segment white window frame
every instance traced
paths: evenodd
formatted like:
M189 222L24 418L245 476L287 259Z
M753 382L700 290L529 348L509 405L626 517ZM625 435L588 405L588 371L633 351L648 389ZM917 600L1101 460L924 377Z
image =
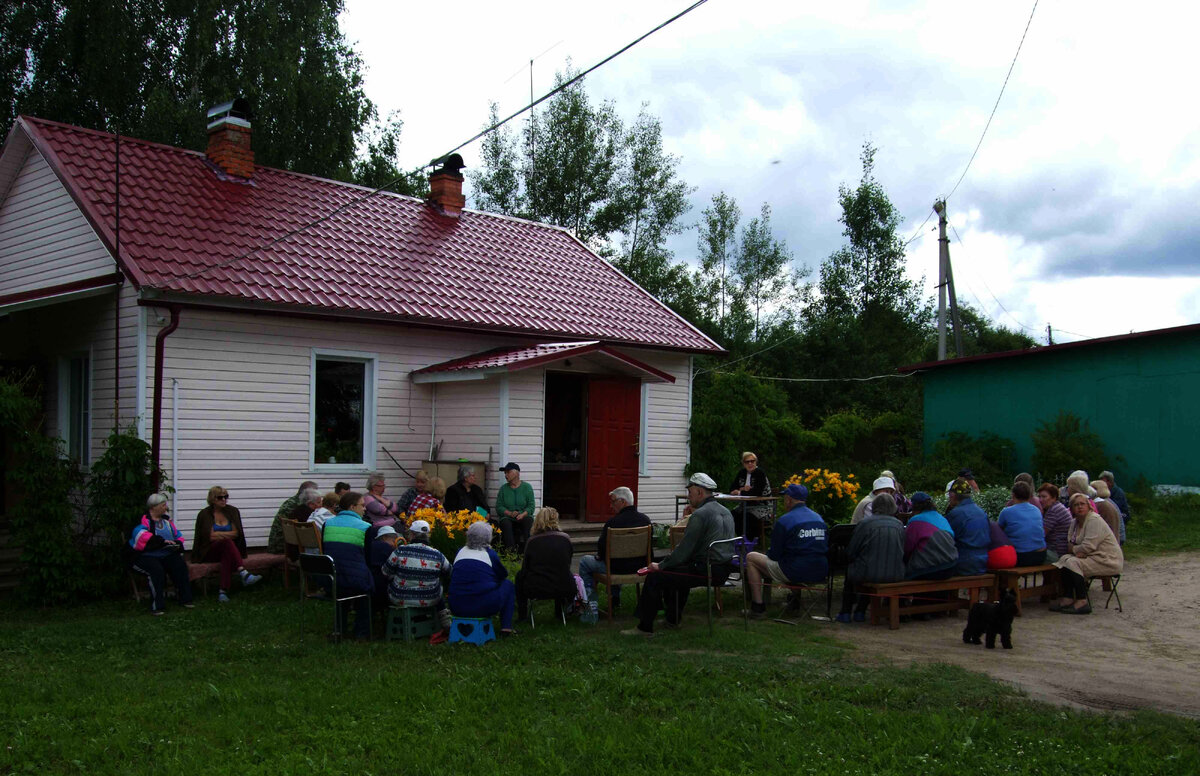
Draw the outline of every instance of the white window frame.
M340 473L359 473L373 471L376 466L376 428L378 385L378 357L376 353L318 348L312 348L310 352L310 410L308 452L308 466L310 472ZM363 408L363 463L342 463L332 464L315 462L315 441L316 365L318 360L360 363L365 364Z
M70 434L71 416L71 397L72 389L71 378L72 364L76 361L82 359L86 360L86 372L87 386L83 404L86 417L81 424L80 455L77 461L82 468L89 468L91 461L91 429L93 413L94 375L92 352L90 348L86 351L79 351L59 358L58 367L57 421L58 437L64 442L64 451L68 456L72 455Z

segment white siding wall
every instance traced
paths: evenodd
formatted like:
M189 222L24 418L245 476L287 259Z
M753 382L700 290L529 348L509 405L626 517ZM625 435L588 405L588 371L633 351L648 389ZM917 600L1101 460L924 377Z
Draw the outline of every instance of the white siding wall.
M0 207L0 296L54 286L115 273L116 264L58 179L40 154L35 151L28 155L17 178Z
M489 504L493 503L500 476L496 469L505 462L500 460L500 384L497 378L437 384L435 444L440 443L439 460L450 461L461 459L486 462L487 472L476 472L478 485L485 490ZM479 345L466 352L432 358L430 364L486 349L490 346Z
M543 477L545 376L544 370L535 368L514 373L509 376L508 445L508 459L522 466L522 479L533 487L536 503L543 506Z

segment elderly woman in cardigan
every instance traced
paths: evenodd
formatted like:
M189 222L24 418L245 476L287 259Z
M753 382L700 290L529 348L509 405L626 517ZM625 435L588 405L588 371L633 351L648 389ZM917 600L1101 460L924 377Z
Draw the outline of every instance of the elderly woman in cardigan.
M1122 573L1124 559L1117 538L1104 520L1090 508L1087 496L1082 493L1075 493L1070 500L1070 508L1074 521L1068 533L1068 553L1053 564L1061 570L1061 584L1065 595L1050 609L1067 614L1090 614L1092 610L1087 598L1087 578Z
M386 478L382 472L373 472L368 475L366 484L367 491L363 498L366 508L366 512L364 518L376 527L393 526L402 513L397 502L385 496L386 484Z
M207 493L207 506L198 513L195 524L195 533L192 556L196 562L220 562L220 586L218 594L218 602L229 602L228 594L232 585L233 576L236 571L242 586L250 586L260 581L262 577L248 572L244 566L244 559L248 553L239 510L229 503L229 492L221 486L212 486ZM311 493L319 495L318 491L311 489ZM303 492L308 495L310 489Z

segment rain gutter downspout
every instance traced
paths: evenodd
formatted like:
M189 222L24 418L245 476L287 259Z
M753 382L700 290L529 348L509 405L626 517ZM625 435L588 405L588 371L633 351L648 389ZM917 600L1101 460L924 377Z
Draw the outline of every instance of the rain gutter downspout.
M179 326L180 307L171 303L165 306L170 311L171 319L167 326L160 330L156 336L155 347L153 424L152 431L152 468L150 485L153 492L158 492L162 480L160 464L163 380L165 341Z

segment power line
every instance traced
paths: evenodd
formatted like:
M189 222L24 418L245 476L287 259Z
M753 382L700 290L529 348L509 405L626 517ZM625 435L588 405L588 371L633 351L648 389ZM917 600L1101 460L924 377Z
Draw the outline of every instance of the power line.
M727 367L754 357L780 346L799 336L803 332L797 331L783 339L749 355L739 358L721 365L723 367ZM711 372L717 372L716 368L711 369L701 370L694 373L693 379L699 375Z
M909 378L926 370L917 370L906 374L888 374L863 377L839 378L794 378L753 375L754 379L776 381L780 382L809 383L850 382L863 382L895 378ZM716 374L735 374L731 372L717 371Z
M639 43L709 1L697 0L688 7L632 41L615 52L506 118L496 123L442 155L433 159L425 168L431 168L452 154L505 124L579 81L585 76L611 61ZM286 233L231 259L208 266L177 278L181 280L189 280L216 269L230 266L312 228L396 185L408 175L403 173L393 179L361 196L344 203L318 219L295 228Z
M1035 0L1032 10L1009 69L993 108L979 140L965 168L949 194L945 199L951 198L965 177L979 150L995 115L1008 82L1011 76L1032 21L1039 1Z
M902 247L907 248L907 246L917 239L920 235L921 231L933 215L934 211L931 209L929 213L919 227L914 232L912 236L906 241Z
M986 279L982 274L980 278L989 294L1000 308L1019 326L1028 331L1036 331L1040 332L1040 329L1035 329L1024 324L1015 317L999 300L986 282ZM954 234L960 246L965 247L961 237L957 232L956 228L951 223L950 227Z

